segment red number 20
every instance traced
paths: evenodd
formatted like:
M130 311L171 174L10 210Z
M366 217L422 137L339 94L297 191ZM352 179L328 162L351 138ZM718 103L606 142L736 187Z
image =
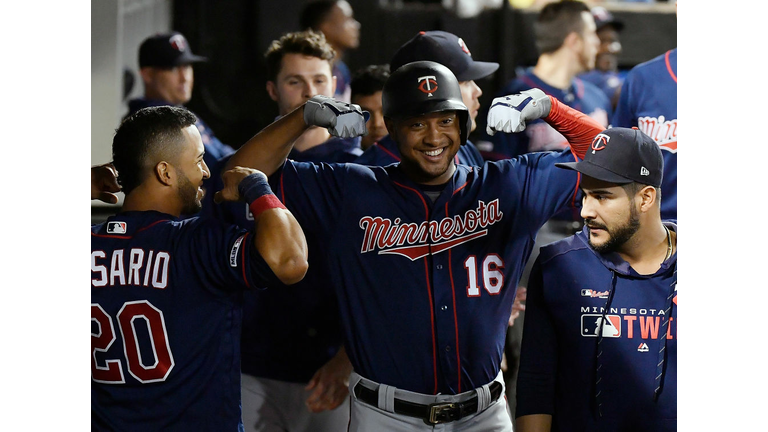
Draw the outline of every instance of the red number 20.
M126 302L116 316L123 343L123 347L129 373L141 383L149 383L163 381L167 378L175 363L169 346L163 313L146 300ZM117 339L112 319L99 304L91 304L92 320L98 325L97 333L92 333L92 379L97 382L109 384L116 384L125 383L123 367L120 359L105 360L101 366L96 357L98 352L106 352ZM150 341L152 348L152 364L144 361L135 329L136 320L144 320L149 331Z

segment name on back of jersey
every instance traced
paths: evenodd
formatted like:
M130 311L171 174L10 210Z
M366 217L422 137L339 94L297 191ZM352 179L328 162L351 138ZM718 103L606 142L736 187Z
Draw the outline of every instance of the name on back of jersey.
M171 258L170 253L163 251L145 250L141 248L131 248L130 250L120 249L113 250L110 254L102 250L93 250L91 256L92 280L92 287L123 286L127 285L149 287L160 289L166 288L168 281L168 270Z

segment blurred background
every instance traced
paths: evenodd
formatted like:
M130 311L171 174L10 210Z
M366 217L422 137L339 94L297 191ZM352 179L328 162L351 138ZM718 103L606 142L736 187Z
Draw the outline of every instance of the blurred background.
M143 95L143 86L138 70L138 47L145 37L173 30L184 33L193 52L208 58L208 62L195 65L195 76L192 99L186 106L206 121L221 141L236 149L249 138L276 118L278 108L265 91L266 78L263 55L270 43L284 33L299 30L299 11L309 0L101 0L91 2L91 165L110 162L112 134L127 111L127 100ZM484 92L480 99L483 107L487 107L499 89L523 69L534 65L538 56L534 43L532 25L540 8L549 1L535 0L348 0L360 25L360 46L344 53L344 61L352 71L367 65L387 63L398 47L422 30L445 30L463 38L475 60L499 62L500 67L494 76L476 82ZM677 46L676 5L674 1L584 1L590 6L603 6L624 23L621 39L622 50L618 60L620 69L626 70ZM92 223L111 213L118 207L92 201ZM485 118L480 114L476 133L485 129Z

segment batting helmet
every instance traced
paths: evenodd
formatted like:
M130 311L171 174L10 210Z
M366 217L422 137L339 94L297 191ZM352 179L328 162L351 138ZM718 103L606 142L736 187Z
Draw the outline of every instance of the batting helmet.
M463 101L460 86L455 76L446 66L430 61L419 61L409 63L400 67L390 75L383 88L382 95L383 115L395 119L402 119L436 112L451 111L456 111L459 118L461 145L465 144L471 127L471 121L468 110Z

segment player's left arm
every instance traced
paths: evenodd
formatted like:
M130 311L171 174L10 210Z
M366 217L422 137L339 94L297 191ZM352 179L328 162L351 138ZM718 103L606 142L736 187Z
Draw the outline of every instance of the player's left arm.
M305 402L309 410L316 413L325 410L332 410L338 407L349 395L348 387L349 383L348 379L353 369L344 347L342 346L339 350L336 355L320 368L316 372L304 390L312 390L312 392Z
M588 116L562 103L555 98L547 95L540 89L534 88L518 94L495 98L489 110L487 121L487 133L492 136L499 130L507 133L524 131L527 123L533 120L542 119L563 135L569 143L574 154L582 160L594 137L605 129L602 125Z
M254 217L254 245L263 259L278 278L286 285L297 283L305 276L308 267L306 238L301 228L291 212L287 210L272 192L265 175L254 169L238 167L222 172L223 189L215 193L214 202L246 200Z

